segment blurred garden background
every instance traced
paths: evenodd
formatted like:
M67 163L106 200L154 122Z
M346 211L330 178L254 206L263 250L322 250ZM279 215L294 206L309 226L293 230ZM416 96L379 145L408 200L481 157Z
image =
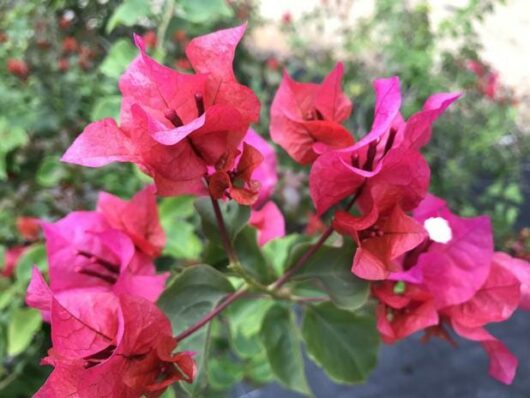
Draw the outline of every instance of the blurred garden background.
M60 163L61 154L90 121L119 115L118 78L137 53L132 41L133 31L143 36L151 55L183 73L191 69L183 50L190 38L247 21L249 29L235 65L238 79L256 92L262 102L262 116L255 130L268 139L269 106L285 67L297 80L318 81L340 60L345 64L344 90L354 103L354 111L348 127L357 137L368 130L373 112L372 80L377 77L399 75L405 97L404 116L419 108L431 93L439 91L461 91L465 94L435 126L434 138L425 151L432 170L432 192L447 199L454 211L463 215L485 213L492 217L499 247L518 257L530 259L530 193L530 2L523 0L446 0L442 1L344 0L71 0L1 0L0 5L0 397L29 397L42 383L50 370L38 364L50 340L48 327L41 322L39 313L23 306L24 294L34 262L45 270L45 250L33 219L56 220L73 210L93 209L98 192L103 190L128 198L149 180L131 164L117 164L100 169L88 169ZM199 222L188 197L160 200L161 221L170 238L159 266L167 269L196 261L204 249L195 227ZM308 169L296 165L280 149L280 180L274 199L285 212L291 232L303 231L309 219L312 230L319 231L306 190ZM210 397L245 396L272 380L270 372L255 366L234 367L220 355L209 366ZM505 389L490 397L522 397L530 391L529 381L518 381L511 392ZM513 337L528 345L530 326L516 319ZM386 379L399 386L400 381L384 377L394 371L386 365L369 384L382 385ZM521 355L521 372L529 372L529 351ZM384 396L361 391L352 395L342 388L343 396ZM480 384L488 377L480 368L481 379L473 381ZM316 388L321 397L336 395ZM423 362L410 361L411 372ZM273 388L269 396L285 396ZM441 355L434 346L428 355ZM433 357L432 371L440 371ZM223 341L217 342L221 353Z

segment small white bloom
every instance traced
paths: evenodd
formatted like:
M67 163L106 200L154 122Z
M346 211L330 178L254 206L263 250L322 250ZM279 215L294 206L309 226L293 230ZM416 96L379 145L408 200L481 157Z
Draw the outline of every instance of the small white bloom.
M424 221L424 226L428 233L430 240L440 243L448 243L452 238L452 231L448 221L441 217L433 217Z

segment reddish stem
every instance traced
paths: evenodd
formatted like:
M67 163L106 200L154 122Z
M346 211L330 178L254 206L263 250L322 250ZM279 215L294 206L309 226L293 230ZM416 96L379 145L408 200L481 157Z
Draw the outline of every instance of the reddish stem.
M176 341L178 342L184 339L203 327L205 325L220 313L228 306L233 302L237 300L247 293L247 289L241 289L225 297L225 299L218 304L212 311L208 313L195 324L189 328L183 331L182 333L175 337Z
M221 239L224 247L227 253L228 258L231 264L237 263L237 257L234 249L231 243L229 235L226 228L221 210L218 201L210 195L210 197L214 211L215 216Z
M181 341L200 329L220 313L232 303L248 293L248 288L244 288L228 295L215 308L215 309L208 313L195 324L189 328L185 330L175 338L177 342ZM333 227L329 226L319 239L297 262L294 266L287 270L285 274L272 284L272 289L277 289L287 282L290 278L304 266L307 261L325 242L333 232ZM216 217L222 240L229 257L233 257L237 262L232 246L229 241L221 211L217 200L211 197L212 203ZM345 211L350 210L362 192L364 185L357 190L351 201L346 205ZM321 301L321 298L303 298L301 302Z

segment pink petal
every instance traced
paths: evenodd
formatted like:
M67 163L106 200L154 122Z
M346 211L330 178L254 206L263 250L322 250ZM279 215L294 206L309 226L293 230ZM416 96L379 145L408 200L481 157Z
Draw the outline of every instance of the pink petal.
M113 119L109 118L88 125L81 134L67 150L61 159L62 161L81 165L89 167L100 167L113 162L133 162L136 158L132 151L132 145L128 136L121 130L118 127Z
M314 106L318 108L327 119L339 122L346 120L350 116L352 109L352 104L348 97L343 93L341 88L344 69L343 63L339 62L331 72L326 77L320 86L318 92L315 97Z
M276 154L274 148L263 138L252 129L250 128L245 135L244 142L251 145L259 151L263 156L263 161L254 171L252 175L252 179L257 181L261 184L259 196L254 206L256 208L263 206L267 200L271 197L276 187L278 179L277 172L277 163ZM242 151L242 145L240 145L238 150Z
M31 307L39 310L45 312L49 312L51 309L51 307L53 296L51 291L37 267L34 266L32 270L32 275L26 294L26 304Z
M519 307L525 310L530 310L530 264L522 259L514 258L505 253L497 252L493 256L493 263L499 265L513 274L520 281L521 299L519 305Z
M147 254L153 257L159 255L165 245L166 238L159 219L154 186L151 185L136 193L130 201L126 201L113 195L103 192L100 193L97 205L97 210L103 214L112 227L123 231L129 235L129 236L139 248Z
M491 376L505 384L511 384L515 376L518 365L518 360L507 348L503 343L488 332L482 328L467 328L453 321L452 325L456 333L467 339L480 342L484 349L490 357L490 363L489 372Z
M461 97L462 94L458 93L438 93L428 98L424 105L423 110L415 114L407 121L404 134L404 138L408 144L416 148L420 148L429 142L432 134L432 125L445 110L448 106Z
M463 326L470 328L482 327L491 322L500 322L509 318L518 307L520 300L520 284L517 278L508 270L494 263L493 264L489 276L485 283L475 295L468 301L462 304L449 308L447 311L452 320Z
M265 245L268 241L281 237L285 235L285 221L283 215L278 207L273 201L269 201L259 210L252 209L251 216L249 223L258 230L258 244L261 246Z

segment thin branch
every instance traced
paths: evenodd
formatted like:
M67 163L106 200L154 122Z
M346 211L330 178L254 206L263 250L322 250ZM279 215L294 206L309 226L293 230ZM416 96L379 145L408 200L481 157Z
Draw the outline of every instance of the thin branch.
M249 293L250 285L242 287L237 291L226 296L213 310L208 313L196 323L174 338L178 342L188 337L204 326L223 311L227 307L232 303ZM329 226L319 239L297 262L293 267L286 271L284 275L270 285L267 290L269 295L275 296L272 292L277 290L282 286L297 272L302 268L313 254L317 252L333 232L333 227ZM238 264L237 258L229 239L219 205L217 201L211 197L211 199L222 240L230 260L232 264ZM290 295L278 297L291 300L301 303L326 301L326 298L313 297L298 297ZM361 186L348 204L345 209L347 212L353 206L362 192L363 186Z
M243 296L247 293L247 286L235 292L230 294L223 299L213 310L208 313L195 324L190 327L174 338L178 342L186 338L204 326L220 313L227 307L232 303L237 300Z
M222 242L227 254L229 260L231 264L238 264L237 256L233 247L230 240L223 217L218 201L210 195L211 202L213 207L215 216L219 231Z
M304 267L306 263L321 247L327 240L333 231L333 227L331 224L324 232L316 243L301 257L299 259L294 266L287 270L277 281L270 285L270 290L275 290L281 287L293 277L300 269ZM345 211L350 210L362 192L363 186L358 189L356 193L347 205Z

